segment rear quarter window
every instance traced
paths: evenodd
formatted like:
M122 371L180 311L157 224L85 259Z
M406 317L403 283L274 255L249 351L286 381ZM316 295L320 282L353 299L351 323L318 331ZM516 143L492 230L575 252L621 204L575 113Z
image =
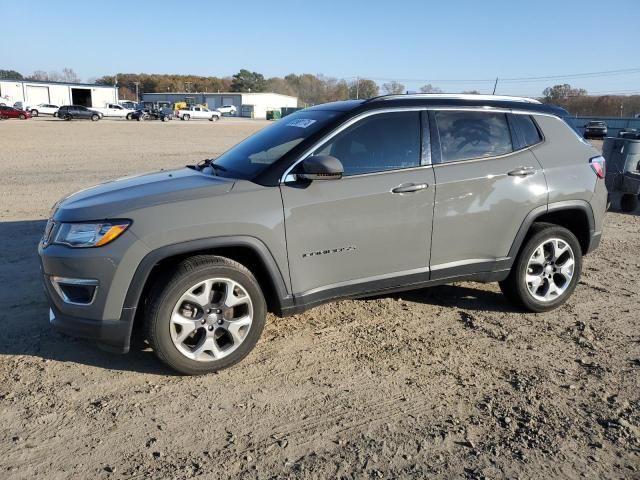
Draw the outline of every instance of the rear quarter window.
M528 115L514 114L512 117L517 134L519 135L522 148L531 146L540 143L542 140L542 136L537 126L532 117Z

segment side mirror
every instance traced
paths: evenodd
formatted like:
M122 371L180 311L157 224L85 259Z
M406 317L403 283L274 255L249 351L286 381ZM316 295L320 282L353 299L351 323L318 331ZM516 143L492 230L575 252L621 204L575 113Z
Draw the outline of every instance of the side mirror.
M316 156L311 156L302 161L300 173L297 174L299 178L307 180L336 180L341 179L344 171L342 163L336 158L332 156L322 155L314 155Z

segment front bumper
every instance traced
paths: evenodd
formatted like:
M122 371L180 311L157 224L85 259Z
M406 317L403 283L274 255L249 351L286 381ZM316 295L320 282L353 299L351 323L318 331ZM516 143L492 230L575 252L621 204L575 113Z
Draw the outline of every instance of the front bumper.
M125 298L134 273L142 258L148 253L148 249L130 232L125 232L120 238L105 247L81 249L74 249L58 245L50 245L45 248L41 244L38 249L40 260L43 285L51 307L50 322L55 328L73 336L94 340L110 351L125 353L129 350L131 333L137 305L125 305ZM56 288L53 281L57 277L79 280L86 279L94 279L96 286L95 295L86 303L71 301Z
M95 341L103 348L114 353L128 353L130 346L130 326L133 321L135 314L135 309L127 309L123 310L123 317L115 321L98 321L85 319L62 313L52 302L49 312L49 320L51 325L57 330L72 336Z

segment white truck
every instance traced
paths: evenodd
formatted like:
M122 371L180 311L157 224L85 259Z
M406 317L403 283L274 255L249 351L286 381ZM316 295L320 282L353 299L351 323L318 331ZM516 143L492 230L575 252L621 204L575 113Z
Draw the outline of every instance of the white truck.
M114 103L108 103L102 108L97 107L93 107L90 109L97 111L105 117L125 118L130 121L135 110L126 108L118 104Z
M193 106L187 109L182 109L178 110L177 115L181 120L200 119L207 119L214 122L220 119L221 113L214 110L210 110L207 108L199 106Z

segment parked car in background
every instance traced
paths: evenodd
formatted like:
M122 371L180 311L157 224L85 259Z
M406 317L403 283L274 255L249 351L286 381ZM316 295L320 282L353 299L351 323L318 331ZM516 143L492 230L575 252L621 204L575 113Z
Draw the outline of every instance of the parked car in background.
M607 126L605 122L601 121L589 121L585 126L584 138L588 139L589 138L603 138L607 136Z
M237 110L236 106L232 105L224 105L222 106L215 109L215 110L219 112L224 115L224 114L235 115L237 111Z
M173 119L174 113L172 109L168 107L156 109L139 109L133 112L131 119L139 121L146 120L160 120L164 122L168 121Z
M39 104L39 105L28 107L28 110L34 118L40 115L48 115L57 116L57 111L58 113L59 106L51 104Z
M126 118L128 120L132 119L132 116L135 110L126 108L118 104L109 103L104 107L92 107L92 109L102 114L103 117Z
M127 100L121 100L117 103L124 108L127 109L135 111L137 108L137 103L133 101Z
M206 107L194 106L187 109L179 109L176 116L182 120L199 119L207 119L211 121L216 121L220 119L221 115L219 111L214 110L210 110Z
M76 105L67 105L59 108L58 113L58 118L65 120L82 119L86 119L96 121L101 118L101 114L94 110L88 108L84 106Z
M0 105L0 118L7 119L14 118L23 120L26 119L31 118L31 114L29 112L16 108L4 105Z

